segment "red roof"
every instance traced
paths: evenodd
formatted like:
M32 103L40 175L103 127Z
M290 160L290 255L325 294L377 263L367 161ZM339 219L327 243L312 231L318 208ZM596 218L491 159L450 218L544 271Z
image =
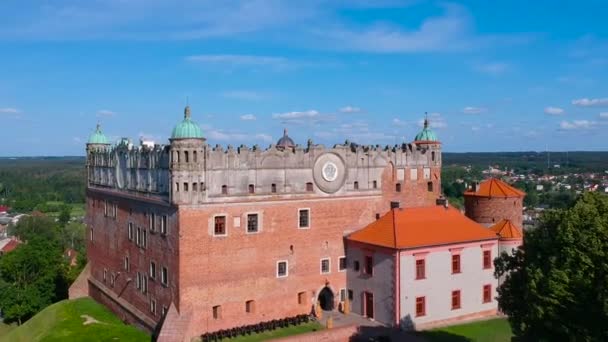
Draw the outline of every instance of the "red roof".
M503 219L491 227L489 228L504 239L522 239L523 235L521 229L515 226L511 221L507 219Z
M8 206L0 205L0 212L7 212L11 209Z
M471 190L465 191L464 195L468 196L491 197L501 197L505 198L512 197L524 197L526 194L522 191L498 179L494 178L490 178L480 183L476 191Z
M394 209L366 227L349 235L348 240L397 249L405 249L430 246L451 244L485 240L498 240L496 233L469 219L458 210L452 207L432 206L426 207L399 209Z
M10 252L17 248L17 246L21 244L22 243L16 240L12 239L0 249L0 251L2 254Z

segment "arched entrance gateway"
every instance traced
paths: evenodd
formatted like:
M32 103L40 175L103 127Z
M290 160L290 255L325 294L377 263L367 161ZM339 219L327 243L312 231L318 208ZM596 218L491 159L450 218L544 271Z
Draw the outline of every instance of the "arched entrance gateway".
M327 311L331 311L334 309L335 305L334 298L334 294L332 290L327 286L325 286L319 293L318 297L318 301L320 305L322 310Z

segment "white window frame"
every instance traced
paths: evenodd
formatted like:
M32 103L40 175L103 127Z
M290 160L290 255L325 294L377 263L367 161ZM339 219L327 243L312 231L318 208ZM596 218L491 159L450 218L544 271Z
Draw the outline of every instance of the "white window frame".
M345 301L348 297L348 293L346 288L340 288L339 293L341 302L345 302Z
M107 268L104 268L103 271L103 281L105 282L107 278Z
M276 263L276 277L279 278L285 278L289 276L289 265L288 260L278 260ZM286 266L285 269L286 270L285 275L279 275L279 264L284 262Z
M246 234L257 234L261 232L262 228L262 223L261 225L262 219L262 214L259 212L247 212L244 214L246 225L245 230ZM249 226L248 228L249 221L248 219L249 215L257 215L257 230L252 232L249 231Z
M161 284L166 287L168 287L168 283L169 279L168 278L168 267L164 266L162 266L161 269L161 277L160 275L161 280Z
M133 228L134 227L133 222L129 222L128 225L128 239L129 241L133 241L133 237L134 233Z
M418 179L418 169L416 168L411 168L410 171L410 180L415 181L419 180Z
M114 272L111 272L110 277L110 284L113 288L115 284L115 276Z
M327 258L321 258L320 261L320 274L331 274L331 258L329 257L325 257ZM323 261L327 261L328 266L328 270L327 272L323 272Z
M128 255L125 255L124 259L123 260L123 265L124 271L129 272L130 270L130 259Z
M345 272L347 270L348 266L346 256L343 255L338 257L338 271L341 272ZM340 263L341 259L344 259L345 261L345 265L344 269L341 269L340 267Z
M297 213L297 225L298 229L310 229L312 225L312 220L311 209L309 208L298 208ZM308 211L308 226L305 227L301 227L300 224L300 215L301 211L303 211L306 210Z
M423 170L423 178L424 180L428 180L431 179L431 169L428 167L424 167Z
M150 260L149 271L150 278L155 279L156 279L157 269L156 262L152 260ZM154 272L152 272L152 265L154 265Z
M228 236L228 219L229 215L225 213L220 213L222 214L217 214L212 216L211 229L212 236L217 237L224 237ZM225 225L224 230L224 234L216 234L215 231L215 223L216 217L224 217Z
M136 288L137 290L141 290L142 283L141 278L141 273L139 272L137 272L136 279Z
M167 235L168 229L168 215L162 215L161 220L160 234L163 235Z
M155 315L156 315L156 299L152 298L150 300L150 312Z
M149 215L149 229L152 233L156 232L156 216L154 213L150 212Z

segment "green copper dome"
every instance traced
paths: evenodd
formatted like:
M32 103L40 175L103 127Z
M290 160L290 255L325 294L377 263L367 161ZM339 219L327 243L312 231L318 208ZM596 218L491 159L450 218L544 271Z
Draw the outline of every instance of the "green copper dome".
M101 128L99 124L97 124L96 130L92 133L90 137L89 136L88 144L109 144L109 142L106 136L102 133Z
M184 113L184 120L173 128L171 139L202 139L203 137L202 132L199 126L195 122L191 120L190 107L186 106Z
M423 130L416 135L414 141L438 141L438 139L434 131L429 128L428 118L425 118Z

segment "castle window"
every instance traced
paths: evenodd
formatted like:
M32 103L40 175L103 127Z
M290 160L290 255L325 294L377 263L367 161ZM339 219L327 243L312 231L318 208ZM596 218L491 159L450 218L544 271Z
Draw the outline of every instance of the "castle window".
M360 265L359 261L354 261L353 266L354 271L358 272L360 269Z
M297 226L301 229L310 228L310 213L309 209L300 209L299 212L299 226Z
M371 276L373 273L373 257L369 255L366 255L364 261L365 261L364 266L364 273Z
M184 192L188 192L188 183L186 182L183 183Z
M247 217L247 232L249 233L253 233L258 232L258 214L248 214Z
M417 180L418 178L418 173L416 168L412 168L414 169L410 169L410 180Z
M161 316L164 317L168 311L168 308L165 306L164 305L161 309Z
M200 189L201 193L203 191L205 191L205 187L204 182L201 182L200 185Z
M416 317L425 316L426 312L425 303L425 297L417 297L416 300Z
M429 192L433 192L433 182L431 181L427 183L427 191Z
M375 215L376 220L380 219L380 215L381 214L377 213Z
M430 168L426 167L423 169L423 173L424 179L430 179L431 177L430 172Z
M177 163L181 162L180 161L180 156L179 152L176 152L177 159Z
M186 163L190 162L189 161L189 153L188 151L184 151L184 158Z
M434 161L435 161L435 153L433 150L431 153L431 160Z
M147 248L147 230L143 229L142 230L142 241L141 246L144 250L145 249Z
M377 182L375 179L373 182L373 189L376 189L377 187Z
M105 283L107 276L107 270L105 267L103 270L103 280Z
M156 314L156 301L155 299L151 299L150 302L150 311L152 314Z
M461 307L461 291L459 290L454 290L453 292L452 290L452 295L451 302L452 310L460 309Z
M339 271L345 271L347 267L347 261L346 257L343 256L339 258Z
M212 311L213 315L213 319L221 319L221 306L219 305L215 305L217 306L213 306Z
M142 228L138 227L136 233L136 245L139 247L141 244L141 229Z
M106 216L107 218L108 214L108 201L106 201L108 200L104 201L104 216Z
M321 274L326 274L330 273L330 258L323 258L325 259L321 259Z
M353 187L356 191L357 190L359 189L359 185L358 181L355 181L353 185Z
M348 297L349 301L352 301L354 298L354 294L353 290L350 290L349 288L348 293Z
M455 274L461 273L461 269L460 256L459 254L456 254L452 255L452 273Z
M313 183L311 182L307 182L306 185L306 191L308 192L312 192L313 190Z
M90 241L93 241L93 228L91 228L90 231Z
M228 190L227 185L222 185L221 192L224 195L228 194Z
M425 277L425 260L423 259L418 259L420 260L416 260L416 279L424 279Z
M249 194L254 194L255 192L255 188L254 184L249 184L248 189Z
M141 290L142 286L142 277L140 272L137 272L136 277L136 279L135 286L137 290Z
M196 164L197 160L197 151L193 151L193 160Z
M245 309L246 313L254 313L255 311L255 301L253 300L250 300L246 301Z
M156 220L156 215L154 213L150 213L149 218L149 228L151 232L155 232Z
M152 279L156 279L156 265L154 261L150 261L150 271L149 269L150 276Z
M297 297L298 299L298 304L300 304L301 305L306 303L306 292L299 292Z
M128 272L130 271L130 265L129 256L125 256L124 261L124 270Z
M275 183L272 183L271 186L271 191L272 193L276 193L277 192L277 188Z
M161 221L160 233L163 235L166 235L167 233L167 215L163 215Z
M198 184L195 182L196 183L192 183L192 190L193 192L197 192Z
M226 235L226 216L216 216L214 219L214 235L219 236L217 235L221 236Z
M395 191L397 192L401 192L401 183L396 183L395 186Z
M485 269L489 269L492 267L491 252L490 250L487 250L483 251L483 268Z
M277 264L277 272L276 274L277 278L287 277L288 275L288 262L286 261L278 261Z
M175 191L178 192L179 192L179 184L177 181L175 184Z
M116 277L113 271L110 275L110 284L113 288L115 284L115 282Z
M346 298L347 292L345 288L341 288L343 289L340 289L340 301L343 302L347 299Z
M492 301L492 297L491 293L492 289L491 290L491 285L488 284L483 286L483 303L488 303Z
M168 283L168 270L167 268L163 266L161 270L161 284L166 287Z

